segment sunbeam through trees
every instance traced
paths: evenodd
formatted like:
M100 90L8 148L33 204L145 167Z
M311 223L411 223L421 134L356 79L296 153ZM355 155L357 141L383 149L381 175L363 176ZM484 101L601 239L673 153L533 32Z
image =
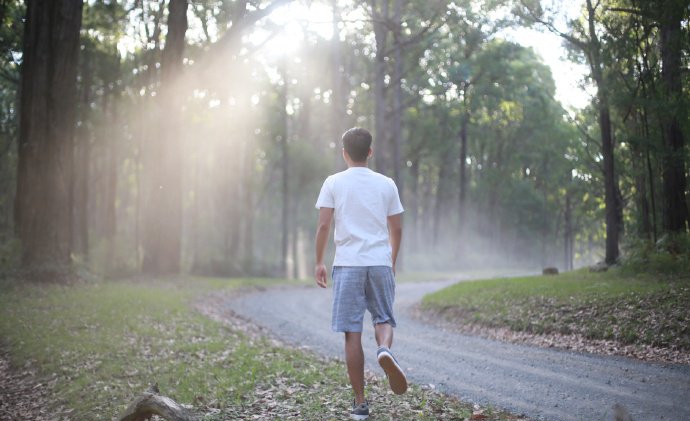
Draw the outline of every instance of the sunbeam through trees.
M312 267L313 203L325 176L342 168L340 134L351 126L367 127L374 135L372 167L396 180L405 209L402 269L445 270L487 266L575 268L604 260L612 265L636 250L657 250L661 240L670 253L679 253L688 230L688 59L688 9L681 0L630 0L582 1L578 8L559 1L469 1L331 0L327 1L101 0L46 2L2 0L0 83L0 245L3 271L19 267L27 277L65 279L84 271L109 275L178 273L307 277ZM583 71L580 80L567 82L537 50L514 41L531 37L535 45L541 37L562 46L561 61ZM562 102L567 83L578 85L583 101Z

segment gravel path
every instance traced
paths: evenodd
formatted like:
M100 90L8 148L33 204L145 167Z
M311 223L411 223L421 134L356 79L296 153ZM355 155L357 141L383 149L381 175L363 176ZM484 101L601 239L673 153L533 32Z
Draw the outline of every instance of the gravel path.
M676 420L690 420L690 366L646 363L620 357L599 356L510 344L446 331L414 319L411 315L414 305L427 293L449 285L448 281L444 282L398 284L396 294L396 315L398 323L393 349L411 381L417 384L430 384L442 391L484 406L493 405L517 414L525 414L531 418L557 421L612 420L612 406L617 402L627 408L635 421ZM312 288L270 290L225 301L228 308L266 328L282 340L293 345L307 347L324 356L342 357L343 336L330 330L331 291ZM368 369L382 373L375 361L376 348L367 314L365 319L364 346Z

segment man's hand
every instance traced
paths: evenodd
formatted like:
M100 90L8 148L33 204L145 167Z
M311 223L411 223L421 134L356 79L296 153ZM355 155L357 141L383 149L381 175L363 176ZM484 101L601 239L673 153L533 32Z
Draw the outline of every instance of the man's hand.
M334 208L328 208L322 207L319 211L319 219L315 241L316 256L315 279L318 286L325 289L327 285L327 272L325 264L323 263L326 246L334 213Z
M320 264L316 264L315 269L315 277L316 283L319 287L324 288L328 287L327 286L327 270L325 264L321 263Z

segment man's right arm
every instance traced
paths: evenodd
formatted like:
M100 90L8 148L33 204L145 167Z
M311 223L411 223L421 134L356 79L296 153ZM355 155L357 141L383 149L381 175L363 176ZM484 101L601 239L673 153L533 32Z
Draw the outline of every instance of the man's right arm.
M334 212L334 208L321 207L319 210L319 218L315 240L316 252L315 279L318 286L326 289L327 283L327 271L323 260L330 231L330 227L333 219Z

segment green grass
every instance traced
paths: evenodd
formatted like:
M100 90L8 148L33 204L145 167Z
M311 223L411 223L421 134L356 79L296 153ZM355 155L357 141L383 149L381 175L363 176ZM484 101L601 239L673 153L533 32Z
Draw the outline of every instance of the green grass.
M0 284L0 341L14 367L30 367L38 371L37 383L52 384L51 392L54 403L69 409L68 419L83 421L113 419L126 408L127 404L154 382L158 382L161 392L184 404L191 404L204 420L342 419L351 399L343 362L323 360L300 350L278 346L268 339L210 320L191 308L211 292L231 294L242 288L268 287L280 282L264 280L179 279L167 282L111 282L73 286ZM368 395L375 412L371 420L414 420L462 419L471 416L472 408L453 399L415 386L403 397L391 396L385 381L371 376L368 380ZM504 420L508 415L486 410L493 420Z
M545 333L580 334L588 338L616 340L625 344L638 343L686 350L690 349L690 314L687 310L690 306L690 276L636 275L616 270L600 273L591 273L585 270L580 270L555 276L542 276L462 282L425 297L422 304L423 308L440 312L448 318L460 323L471 323L492 327L507 327L517 331L525 331L538 334Z
M482 279L509 276L516 271L513 269L472 269L474 270L452 271L402 271L396 274L396 282L400 283L415 282L426 282L452 280L467 279Z

